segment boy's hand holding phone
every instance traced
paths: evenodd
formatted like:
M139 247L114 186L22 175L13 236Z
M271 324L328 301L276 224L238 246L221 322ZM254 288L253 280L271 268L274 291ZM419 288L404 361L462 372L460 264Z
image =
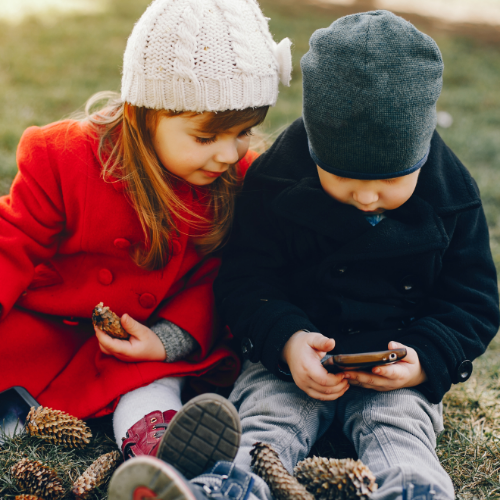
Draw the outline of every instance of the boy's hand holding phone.
M136 321L127 314L124 314L121 319L121 323L126 332L130 334L129 340L122 340L111 337L94 325L101 352L115 357L123 361L133 362L136 361L163 361L166 357L165 349L161 341L153 331L144 325Z
M343 372L345 378L349 384L383 392L403 388L414 387L426 381L427 377L422 368L416 351L412 348L393 341L388 344L388 349L406 348L407 354L405 358L395 363L382 366L375 366L371 371L355 371L355 370Z
M296 385L312 398L324 401L336 400L348 390L349 384L345 378L345 373L332 374L327 372L321 364L321 359L335 347L335 341L319 333L298 331L286 343L282 352L282 358L288 365Z

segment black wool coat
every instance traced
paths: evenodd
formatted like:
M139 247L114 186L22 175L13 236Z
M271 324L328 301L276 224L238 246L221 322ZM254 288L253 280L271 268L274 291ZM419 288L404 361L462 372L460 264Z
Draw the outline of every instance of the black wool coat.
M282 134L268 151L253 163L247 174L242 192L237 202L234 229L223 257L222 267L214 287L218 309L234 336L242 342L242 350L252 362L260 361L279 378L288 378L279 367L280 353L288 339L299 330L317 331L336 340L336 353L353 353L387 349L389 341L394 340L415 348L428 380L418 387L432 403L438 403L454 383L465 381L472 371L472 360L483 353L499 327L499 303L496 272L490 251L488 230L477 186L467 170L435 131L428 160L421 170L415 192L405 204L395 210L385 212L386 218L372 227L358 209L335 201L322 189L315 164L309 155L303 120L299 118Z

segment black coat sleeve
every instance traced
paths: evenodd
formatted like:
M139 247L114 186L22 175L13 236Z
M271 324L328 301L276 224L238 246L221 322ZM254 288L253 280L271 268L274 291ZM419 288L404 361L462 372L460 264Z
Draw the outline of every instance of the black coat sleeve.
M460 365L467 360L472 361L484 352L498 330L500 321L497 276L490 249L488 228L482 207L459 214L450 244L442 258L443 266L423 314L396 338L392 338L414 348L418 353L421 364L427 375L427 381L418 388L434 403L439 403L452 384L463 381L460 376Z
M245 181L245 185L236 205L235 222L229 243L223 254L222 265L214 286L217 309L237 340L246 341L247 349L250 341L252 346L246 354L252 362L261 361L266 368L279 377L290 380L279 368L280 354L287 340L296 332L303 329L317 331L316 327L310 321L304 311L292 304L289 295L287 275L289 266L282 227L273 213L271 207L272 194L260 183L253 180L250 171Z

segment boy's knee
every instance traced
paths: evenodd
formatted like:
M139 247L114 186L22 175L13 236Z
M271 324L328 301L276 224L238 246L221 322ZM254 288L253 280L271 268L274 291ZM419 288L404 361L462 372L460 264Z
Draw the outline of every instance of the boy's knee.
M254 413L260 413L266 415L272 414L284 407L288 408L291 407L295 408L297 404L301 405L306 404L308 396L302 391L292 382L287 382L279 379L265 368L261 363L252 363L248 361L243 365L243 370L236 382L233 390L228 399L239 409L241 419L246 415L251 415Z
M377 393L371 398L370 409L366 417L383 423L384 422L391 424L396 421L408 425L416 426L420 424L425 426L432 425L435 433L441 432L442 428L442 416L441 405L431 404L425 396L418 391L413 389L401 389L399 390Z
M415 389L403 389L385 392L378 392L361 389L358 395L341 408L341 419L343 412L345 425L344 432L349 435L356 432L370 433L383 428L390 428L396 432L400 432L417 437L422 441L434 446L436 437L443 429L442 406L430 403L425 396Z

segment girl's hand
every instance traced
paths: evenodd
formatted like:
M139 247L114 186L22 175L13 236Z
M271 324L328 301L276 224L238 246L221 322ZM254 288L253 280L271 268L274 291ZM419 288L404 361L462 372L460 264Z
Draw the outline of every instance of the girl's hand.
M164 361L166 358L166 352L162 343L156 334L147 327L136 321L127 314L124 314L121 319L121 323L123 327L130 335L129 340L124 340L113 338L108 335L98 328L94 327L101 351L106 354L113 356L123 361Z
M407 354L405 358L395 363L384 366L373 367L371 372L357 371L349 371L343 372L350 385L358 386L383 392L403 388L413 387L419 385L427 380L426 374L422 368L416 351L412 348L393 341L388 344L388 349L406 348Z
M343 395L350 386L344 378L344 373L334 374L330 374L321 364L321 360L327 352L333 349L335 345L335 341L318 333L298 331L288 340L283 349L282 358L288 365L296 385L312 398L324 401L331 401L336 399Z

